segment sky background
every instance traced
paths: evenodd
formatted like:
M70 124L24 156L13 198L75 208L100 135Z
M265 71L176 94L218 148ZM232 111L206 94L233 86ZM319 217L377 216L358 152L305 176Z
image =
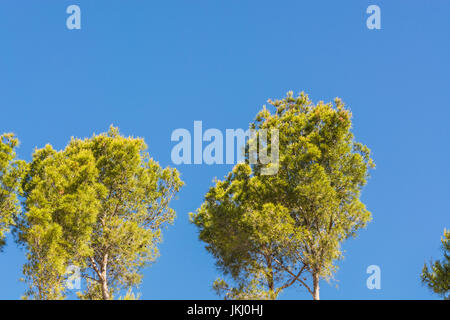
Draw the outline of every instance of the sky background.
M292 1L218 0L174 1L115 0L77 1L50 0L42 1L2 0L0 4L0 132L15 132L21 141L19 157L30 161L32 151L49 143L58 149L64 148L71 136L87 137L107 130L110 124L118 125L124 134L144 137L149 146L149 153L164 166L173 166L169 154L176 143L170 141L171 132L179 127L193 131L193 120L202 120L204 129L246 128L269 98L282 98L288 90L305 91L313 101L330 101L339 95L352 110L356 139L371 147L377 167L363 193L363 200L373 215L373 221L354 239L344 243L345 255L333 282L321 284L321 299L438 299L421 285L419 276L424 263L431 258L441 258L440 239L445 227L449 228L450 154L450 0ZM219 275L213 260L197 237L197 230L189 221L188 214L198 208L214 177L221 178L231 169L231 165L179 165L185 185L173 205L177 212L177 222L165 230L160 259L146 270L140 290L143 299L218 299L210 285ZM25 285L19 281L26 254L9 237L7 246L0 256L0 299L18 299L25 292ZM68 30L66 9L71 3L81 6L82 30ZM381 269L381 290L369 290L366 286L366 267L377 264ZM371 3L381 7L381 30L368 30L366 9ZM290 288L281 295L280 299L311 299L304 288Z

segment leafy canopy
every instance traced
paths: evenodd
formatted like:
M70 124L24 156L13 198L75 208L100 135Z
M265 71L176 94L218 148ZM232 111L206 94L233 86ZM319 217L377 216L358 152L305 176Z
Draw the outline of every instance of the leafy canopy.
M442 249L444 254L444 258L440 261L430 262L430 265L425 264L422 271L421 277L422 283L428 286L433 292L442 296L446 299L450 299L450 231L444 229L444 234L441 239L442 245Z
M200 239L206 243L206 248L215 258L219 269L226 275L230 275L236 285L232 287L220 279L215 282L214 287L218 293L229 299L275 299L283 289L295 284L305 287L315 299L319 299L319 280L331 278L336 269L335 261L342 257L341 242L356 235L358 229L365 227L372 216L360 199L362 187L366 184L369 171L374 165L367 147L355 141L351 129L351 113L338 98L333 104L320 102L314 105L304 93L296 97L290 91L284 99L267 102L275 109L272 113L264 107L250 127L260 134L262 129L270 133L272 129L279 129L279 169L277 175L262 175L261 171L269 165L260 163L249 165L250 153L247 145L246 163L236 165L223 181L216 181L205 197L204 203L191 217L191 221L198 227ZM259 147L272 150L270 135L267 144Z
M142 277L140 271L143 267L156 260L163 226L174 221L175 213L168 205L182 186L177 170L169 168L164 169L145 152L147 147L143 139L121 136L117 128L111 127L107 134L95 135L91 138L82 140L73 138L64 150L56 151L50 145L35 151L23 184L25 203L25 212L21 221L19 238L28 250L28 261L24 267L24 273L29 286L27 297L39 299L61 299L66 295L67 268L72 265L80 268L81 276L86 282L86 289L78 294L81 299L110 299L123 289L131 296L130 289L138 285Z
M10 226L14 224L14 219L17 215L20 209L17 196L20 188L20 179L23 173L25 165L23 161L17 160L15 150L20 142L18 140L12 133L0 135L0 251L5 243L5 237L10 228Z

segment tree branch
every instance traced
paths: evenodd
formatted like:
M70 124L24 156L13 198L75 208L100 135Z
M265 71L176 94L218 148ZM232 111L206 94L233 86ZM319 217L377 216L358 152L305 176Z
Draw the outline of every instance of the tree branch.
M295 278L297 276L293 273L286 267L275 258L274 257L274 261L278 263L281 268L287 272L292 276ZM296 280L297 281L299 281L309 292L313 297L314 295L314 293L313 292L307 284L298 277Z

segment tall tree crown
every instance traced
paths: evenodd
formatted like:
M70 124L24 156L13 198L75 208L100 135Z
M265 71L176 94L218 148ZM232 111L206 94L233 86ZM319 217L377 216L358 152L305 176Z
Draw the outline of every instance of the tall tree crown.
M28 249L28 261L23 270L29 284L28 296L40 299L64 298L65 290L66 271L70 264L80 268L82 278L86 280L86 290L78 295L82 299L109 299L122 289L130 289L141 282L140 270L158 257L158 245L162 238L162 227L175 219L175 211L168 206L182 185L177 170L169 168L164 169L145 152L147 147L143 139L121 136L117 128L111 127L108 133L82 140L73 138L64 150L56 151L49 145L35 152L23 185L25 201L25 210L20 229L20 239Z
M346 239L356 235L357 230L365 226L372 216L360 199L361 190L366 183L369 171L374 165L367 147L355 141L351 129L351 113L338 98L333 104L320 102L314 105L304 93L296 97L290 91L284 99L267 102L274 108L273 112L264 107L250 127L259 134L262 129L270 133L272 128L279 131L279 154L278 173L274 175L261 175L262 169L275 164L258 163L251 166L249 148L247 148L246 163L238 164L223 181L217 181L205 196L205 202L191 217L193 223L198 226L200 239L207 244L207 250L213 254L220 269L231 276L238 286L232 289L220 279L215 285L216 289L227 292L230 298L261 297L276 298L280 291L293 284L298 284L306 288L314 297L318 298L318 282L320 278L329 279L336 269L335 261L343 256L340 244ZM271 150L272 140L268 139L267 145L259 146ZM307 274L313 282L312 286L307 284Z

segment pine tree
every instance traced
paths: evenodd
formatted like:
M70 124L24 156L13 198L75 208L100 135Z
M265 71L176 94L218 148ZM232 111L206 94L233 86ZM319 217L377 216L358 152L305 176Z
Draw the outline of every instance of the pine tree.
M338 98L334 104L320 102L314 105L304 93L296 97L290 91L284 99L268 102L274 109L273 113L264 107L250 127L260 135L264 131L269 134L273 128L278 130L279 164L250 163L251 154L249 144L246 149L246 163L236 165L223 181L216 181L205 197L204 203L191 217L191 221L198 227L200 239L206 243L206 248L214 257L220 270L231 277L236 286L231 286L220 278L213 284L217 292L230 299L275 299L286 288L296 284L305 288L315 299L319 299L319 280L331 278L336 269L335 261L342 257L341 243L348 238L355 236L358 230L364 227L371 218L371 214L360 200L361 191L367 180L369 171L374 165L367 147L355 141L352 133L351 113ZM276 175L262 175L263 170L275 165L279 167ZM262 147L272 151L271 136L266 145Z
M73 138L64 150L56 151L50 145L35 151L23 184L25 209L19 228L19 239L26 246L28 260L23 269L29 289L25 296L36 299L63 299L66 293L67 268L72 265L80 268L81 277L86 281L86 289L78 294L81 299L111 299L123 292L127 292L141 282L141 269L157 259L158 245L162 239L162 228L175 219L175 211L168 206L183 184L176 169L164 169L148 155L144 139L121 136L117 128L111 127L107 134L95 135L91 138L82 140Z
M430 262L430 265L424 264L421 276L422 283L428 286L433 292L442 296L446 299L450 299L450 231L444 230L444 235L441 239L444 258L440 261Z
M19 143L18 139L13 134L9 133L0 136L0 251L5 244L5 240L6 234L14 223L20 208L17 196L20 188L20 180L25 168L25 164L23 161L17 160L15 151Z

